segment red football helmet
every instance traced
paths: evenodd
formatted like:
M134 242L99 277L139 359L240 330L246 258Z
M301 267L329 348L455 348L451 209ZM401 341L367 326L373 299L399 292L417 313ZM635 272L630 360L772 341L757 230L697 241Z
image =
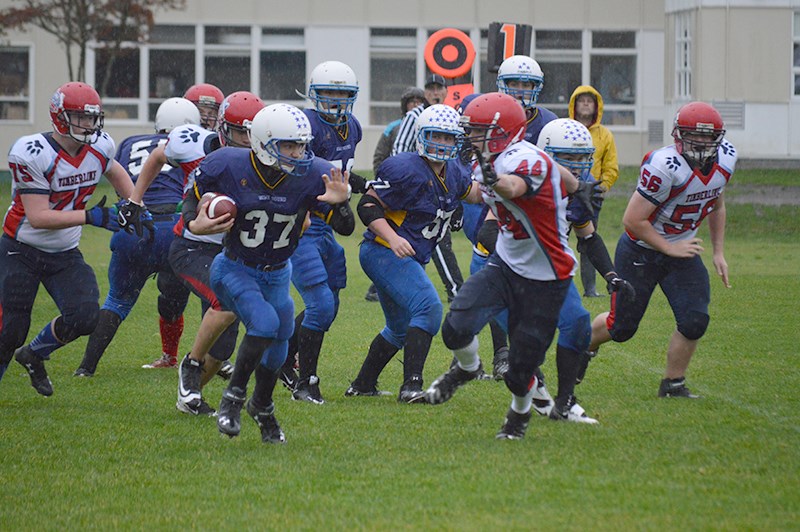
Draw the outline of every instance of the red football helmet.
M58 88L52 96L50 104L50 115L52 124L55 131L62 135L68 136L80 143L89 144L95 143L103 127L104 119L100 97L93 87L81 82L69 82ZM84 119L89 118L91 123Z
M527 118L524 109L516 98L502 93L495 92L483 94L473 99L464 109L461 124L465 131L468 139L473 144L486 141L484 150L492 154L500 153L510 145L524 138Z
M219 88L214 85L206 83L202 83L191 86L185 93L183 97L194 103L198 108L201 114L201 126L207 129L212 130L216 129L218 110L224 98L224 94Z
M219 129L218 129L220 141L223 146L240 147L250 148L249 144L244 144L234 141L231 134L231 130L237 130L243 132L246 139L247 137L247 130L257 112L261 110L265 105L261 99L253 93L246 91L238 91L227 96L223 101L219 109L218 122Z
M715 108L705 102L691 102L681 107L675 117L672 133L675 143L676 150L685 158L692 168L701 168L716 159L718 148L725 134L724 124L721 116Z

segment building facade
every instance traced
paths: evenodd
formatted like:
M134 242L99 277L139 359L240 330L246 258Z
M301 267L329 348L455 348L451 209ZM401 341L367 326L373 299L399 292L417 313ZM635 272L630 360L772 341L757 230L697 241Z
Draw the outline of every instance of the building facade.
M723 113L729 136L744 159L800 160L800 156L800 100L800 0L573 0L565 3L548 0L454 0L393 2L389 0L297 0L289 4L272 0L242 0L224 5L208 0L188 0L185 11L156 12L156 24L147 44L126 43L122 56L110 67L105 42L94 43L87 52L86 81L100 90L106 112L105 129L117 140L152 130L152 118L160 102L201 81L217 84L225 93L249 89L268 103L283 101L302 106L308 73L322 60L339 60L353 67L361 86L354 112L364 127L364 140L357 151L355 169L370 169L373 149L386 124L400 116L399 97L405 86L421 86L428 72L423 55L428 36L441 28L456 28L467 34L478 54L471 74L460 80L473 83L477 91L495 90L495 75L488 71L487 30L492 21L532 25L531 54L541 65L546 77L539 103L564 117L571 90L582 84L593 84L605 98L604 122L614 132L622 165L638 165L643 154L670 141L671 122L677 107L690 100L711 101ZM49 131L48 103L54 89L69 79L64 52L54 38L40 29L11 33L0 44L0 167L7 168L7 150L17 137L35 131ZM12 5L11 0L0 0L0 8Z

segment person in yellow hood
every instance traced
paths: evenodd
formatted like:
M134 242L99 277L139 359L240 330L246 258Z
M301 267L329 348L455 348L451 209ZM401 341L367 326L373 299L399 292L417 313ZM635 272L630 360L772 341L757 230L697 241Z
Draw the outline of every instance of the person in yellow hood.
M594 163L591 169L591 174L600 184L601 189L606 193L618 179L619 173L616 144L612 132L601 124L603 112L603 99L599 92L593 87L589 85L583 85L576 88L571 95L568 109L569 117L580 122L589 129L595 149L594 158ZM581 278L584 290L584 297L601 297L596 288L596 275L594 267L588 259L581 253L580 261ZM596 227L600 211L598 207L594 222Z

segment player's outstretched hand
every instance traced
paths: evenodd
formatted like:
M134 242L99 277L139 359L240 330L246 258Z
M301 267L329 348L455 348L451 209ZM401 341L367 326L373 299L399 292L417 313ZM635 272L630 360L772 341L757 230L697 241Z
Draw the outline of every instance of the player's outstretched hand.
M120 227L117 221L118 209L116 204L109 207L104 207L108 197L103 196L101 200L93 207L85 211L86 219L86 224L106 229L113 232L118 232Z
M584 207L590 212L593 213L601 207L602 203L602 190L600 187L600 183L592 178L587 179L589 180L579 180L578 187L573 194L574 198L579 200Z
M319 200L331 204L338 204L348 200L348 178L347 173L336 167L332 167L329 172L330 175L324 173L322 177L326 187L326 192L316 198Z
M143 204L139 204L129 199L120 202L117 217L120 228L129 233L135 232L138 237L142 237L146 228L150 232L152 237L155 231L155 228L152 216Z

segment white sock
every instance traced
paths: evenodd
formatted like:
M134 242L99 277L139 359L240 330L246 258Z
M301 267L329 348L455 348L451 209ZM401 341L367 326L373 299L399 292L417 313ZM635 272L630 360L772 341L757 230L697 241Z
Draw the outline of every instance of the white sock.
M534 386L525 396L512 395L511 409L520 414L525 414L529 412L531 408L532 402L532 398L535 388Z
M453 353L456 358L461 369L471 372L476 371L480 366L480 359L478 355L478 351L479 343L476 335L469 344L462 348L453 350Z

